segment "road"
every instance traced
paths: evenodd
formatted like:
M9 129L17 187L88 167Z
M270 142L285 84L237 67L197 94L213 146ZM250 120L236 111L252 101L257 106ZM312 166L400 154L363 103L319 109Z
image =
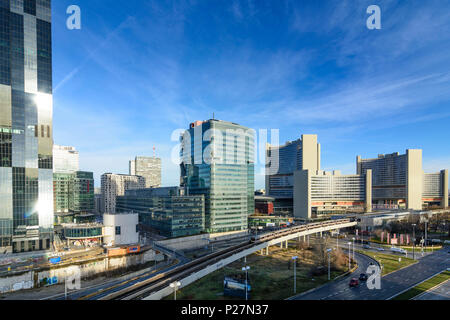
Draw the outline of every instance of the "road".
M171 266L161 265L156 271L153 267L148 269L148 271L139 276L135 277L131 279L127 276L111 281L72 292L68 294L68 299L71 300L82 299L91 300L95 300L138 283L173 269L182 264L189 262L190 260L176 252L155 244L154 243L154 248L163 252L172 259L177 259L179 262ZM56 296L45 298L51 300L61 300L65 299L64 293Z
M420 295L412 299L414 300L450 300L450 280L447 280L438 286Z
M358 263L358 268L351 274L346 276L339 280L327 284L305 294L301 294L294 297L289 300L312 300L341 299L342 295L346 295L349 297L346 299L359 299L359 295L358 292L361 287L357 288L349 288L348 284L351 278L359 278L360 273L365 273L371 262L376 265L379 264L373 259L365 255L355 252L355 258Z
M450 266L450 255L447 249L443 249L435 252L424 257L414 264L386 275L381 278L381 288L377 289L369 290L365 283L355 288L349 288L348 283L351 276L348 276L337 282L326 285L304 295L297 296L296 300L382 300L386 300L407 289L444 270ZM362 258L357 252L355 257L362 265L363 270L368 262ZM354 275L361 271L357 270Z

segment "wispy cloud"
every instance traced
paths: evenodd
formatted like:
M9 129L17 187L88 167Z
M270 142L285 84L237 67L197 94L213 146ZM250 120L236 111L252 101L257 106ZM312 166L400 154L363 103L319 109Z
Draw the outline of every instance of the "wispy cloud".
M419 124L448 119L450 102L450 66L448 62L450 47L450 9L440 1L415 2L379 1L382 12L382 30L370 31L365 27L366 9L370 1L337 1L328 3L313 1L234 1L219 3L181 0L168 3L155 1L142 2L134 12L123 13L118 3L112 3L108 16L99 14L96 21L84 21L76 53L67 72L55 80L55 143L77 145L87 170L91 165L97 175L103 171L126 170L129 158L140 153L150 154L153 145L157 145L163 158L170 159L171 131L180 128L186 128L192 120L211 118L214 111L216 117L256 128L279 128L283 137L295 140L302 132L317 133L325 144L323 163L329 168L346 170L358 151L348 147L362 141L375 148L382 142L367 139L378 130L388 130L395 135L397 128L411 130ZM175 183L178 167L167 168L168 183ZM403 147L394 138L386 148ZM55 71L59 70L63 60L55 56ZM102 1L90 1L91 10ZM55 39L56 46L65 39ZM337 153L350 155L336 158ZM449 151L442 150L444 159ZM256 177L259 184L264 180Z

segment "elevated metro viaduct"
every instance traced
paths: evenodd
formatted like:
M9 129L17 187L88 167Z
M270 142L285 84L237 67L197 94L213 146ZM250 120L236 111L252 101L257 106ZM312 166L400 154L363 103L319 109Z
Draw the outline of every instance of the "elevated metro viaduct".
M298 231L289 229L271 233L261 234L255 243L255 245L242 251L218 261L197 272L195 272L183 278L178 280L181 284L178 289L182 288L215 271L235 261L259 251L263 254L269 255L269 246L280 245L281 248L287 247L289 240L296 239L300 240L302 236L305 241L307 236L314 234L322 235L323 232L342 229L358 225L356 221L347 221L349 222L335 221L332 220L319 227L312 227L306 230L302 229ZM158 291L152 292L141 300L159 300L173 293L174 289L168 286Z

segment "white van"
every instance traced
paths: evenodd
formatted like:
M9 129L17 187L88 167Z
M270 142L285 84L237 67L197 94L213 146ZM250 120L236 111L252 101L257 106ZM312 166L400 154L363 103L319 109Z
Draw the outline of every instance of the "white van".
M402 253L402 254L406 254L406 250L401 248L393 247L392 247L389 249L393 252Z

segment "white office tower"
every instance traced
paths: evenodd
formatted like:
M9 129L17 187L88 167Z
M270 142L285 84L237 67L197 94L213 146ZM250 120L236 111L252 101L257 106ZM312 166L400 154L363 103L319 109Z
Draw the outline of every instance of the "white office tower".
M141 189L145 188L145 178L140 176L119 174L106 173L101 176L102 209L103 213L116 213L116 197L125 195L125 191L135 189Z
M79 171L79 153L74 147L70 146L65 146L53 145L53 173L73 173Z

